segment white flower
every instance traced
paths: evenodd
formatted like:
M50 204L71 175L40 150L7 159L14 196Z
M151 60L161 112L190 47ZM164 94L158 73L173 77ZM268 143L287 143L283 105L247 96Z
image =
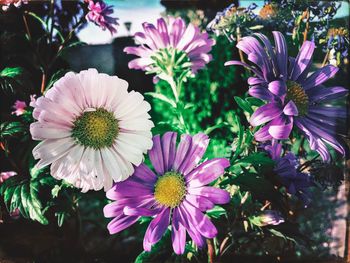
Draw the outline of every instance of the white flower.
M148 113L151 107L141 94L135 91L127 92L128 82L117 77L99 73L94 69L88 69L77 74L70 72L56 82L52 88L43 96L37 99L33 104L34 109L33 116L38 121L31 124L30 130L33 140L43 140L33 150L34 157L41 160L36 164L39 169L51 163L51 174L54 178L63 179L86 192L91 189L100 190L103 186L105 191L111 188L113 183L125 180L135 171L133 165L138 166L143 160L143 154L152 148L152 135L150 130L154 126Z

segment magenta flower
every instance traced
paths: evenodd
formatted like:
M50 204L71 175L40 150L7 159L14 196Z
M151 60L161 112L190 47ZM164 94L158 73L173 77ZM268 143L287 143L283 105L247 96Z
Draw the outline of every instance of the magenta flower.
M116 201L104 207L104 216L114 218L108 225L109 234L117 233L136 223L141 216L154 216L146 231L143 246L146 251L150 251L152 245L159 241L170 224L172 225L172 243L175 253L180 254L184 253L187 232L197 246L202 247L205 243L205 238L213 238L218 233L215 227L203 212L214 207L214 204L224 204L230 201L230 196L227 191L206 185L212 182L224 173L224 169L229 166L229 161L224 158L217 158L198 164L205 152L209 142L208 136L202 133L192 136L185 134L181 136L181 140L176 150L176 142L177 134L173 132L166 132L161 139L159 135L153 137L154 146L149 152L149 156L155 170L156 174L143 163L135 169L134 174L127 180L117 184L107 192L107 197Z
M336 118L345 119L347 109L330 105L331 100L346 96L347 90L342 87L335 87L327 88L322 85L325 81L334 76L338 70L335 66L329 65L319 69L309 76L315 44L310 41L305 41L296 58L288 57L286 41L280 32L273 32L275 45L274 49L266 36L262 34L255 34L256 38L251 36L245 37L237 44L238 48L248 55L248 60L252 62L253 66L237 61L229 61L224 65L243 65L252 71L256 75L247 79L250 86L249 95L269 102L257 109L251 117L250 124L254 126L264 125L255 135L256 140L263 141L274 139L287 139L295 126L302 132L309 141L311 149L318 151L324 160L330 160L330 155L326 143L344 155L345 151L340 143L336 129Z
M111 33L112 34L116 33L117 31L115 27L119 25L117 21L119 19L110 16L113 12L113 6L108 6L104 1L100 0L85 0L88 4L88 8L89 12L87 13L86 18L89 21L94 23L98 26L102 28L102 30L108 29Z
M134 39L141 45L137 47L127 47L123 50L127 53L135 55L140 57L129 62L129 68L138 69L158 74L164 73L171 76L178 72L181 73L187 70L194 74L200 69L204 67L213 57L208 53L216 42L212 39L209 39L207 33L201 33L199 28L190 23L187 27L185 21L181 18L168 17L167 21L163 18L159 18L156 25L148 23L143 23L144 32L137 32Z
M5 172L1 172L0 175L0 185L4 182L9 178L14 176L18 174L17 173L13 171L9 171Z
M28 106L27 105L24 101L16 100L13 106L11 107L15 110L10 114L15 114L17 116L23 115L24 114L26 110L24 109Z

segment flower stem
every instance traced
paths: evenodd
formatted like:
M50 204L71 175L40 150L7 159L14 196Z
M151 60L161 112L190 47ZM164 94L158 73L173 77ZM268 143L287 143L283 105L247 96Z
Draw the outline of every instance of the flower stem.
M241 40L241 32L240 27L237 27L236 29L237 43ZM245 63L245 62L242 50L240 49L238 49L239 54L241 62Z
M330 54L330 50L328 48L326 54L322 63L322 67L324 67L326 64L328 60Z
M186 133L189 133L189 130L187 125L186 124L183 114L183 110L180 102L180 98L181 88L182 84L181 81L176 81L173 76L168 76L167 80L172 90L174 97L176 105L176 111L178 120L182 127Z
M307 39L307 37L309 29L309 25L310 13L308 9L304 12L306 12L306 24L305 29L303 33L303 44Z

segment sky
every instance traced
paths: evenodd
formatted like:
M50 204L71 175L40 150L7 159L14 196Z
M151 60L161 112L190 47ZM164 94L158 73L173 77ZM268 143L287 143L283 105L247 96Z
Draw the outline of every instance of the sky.
M114 38L131 35L138 31L141 31L142 27L142 23L146 21L151 23L155 23L160 14L165 11L165 8L161 5L159 0L105 0L106 4L113 5L114 11L114 15L119 18L118 22L119 22L118 32L112 36L109 31L103 31L94 24L90 23L77 34L80 40L89 44L102 44L111 43ZM349 10L350 6L348 2L342 0L342 5L335 18L349 16ZM246 7L255 2L259 7L254 12L258 12L263 5L264 1L257 1L241 0L239 6ZM132 23L130 32L128 32L124 24L126 22L130 22Z

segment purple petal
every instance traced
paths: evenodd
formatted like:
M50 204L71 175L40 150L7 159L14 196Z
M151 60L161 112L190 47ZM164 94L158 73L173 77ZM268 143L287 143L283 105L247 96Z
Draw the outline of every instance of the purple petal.
M177 208L175 208L173 213L172 222L172 245L175 253L179 255L184 253L186 241L186 230L184 226L180 223L180 218L179 213Z
M338 107L318 105L319 106L310 106L308 115L313 114L317 114L320 118L324 118L322 117L327 116L333 118L346 118L347 116L347 112L345 107L340 108Z
M320 85L326 81L331 78L337 73L339 69L337 67L330 65L328 65L320 69L315 72L303 82L301 84L305 90L307 90L313 87Z
M253 126L258 126L267 122L281 115L282 111L278 103L269 103L267 104L262 106L257 109L253 114L250 119L250 124Z
M323 130L325 127L319 125L310 119L304 118L301 120L299 120L299 123L305 128L303 129L308 129L310 133L314 134L321 138L321 139L325 141L332 146L332 147L343 155L345 154L345 151L343 146L339 143L335 137L330 134L329 130Z
M186 157L188 153L191 150L192 138L191 136L187 134L183 134L182 136L181 134L181 139L179 144L177 150L174 162L173 169L178 172L179 168L186 159Z
M208 199L202 196L193 195L189 194L186 195L186 200L190 203L195 207L196 207L202 211L206 211L211 209L214 207L214 203L212 202Z
M184 207L183 206L179 206L178 208L173 211L178 213L180 222L185 226L186 230L190 236L191 238L198 247L203 247L205 243L204 240L204 239L197 229L193 224L191 220L188 219L189 217L188 213Z
M297 80L300 74L305 70L309 63L312 58L313 53L314 51L315 45L313 42L309 41L305 41L302 46L295 60L294 66L291 73L291 80Z
M110 196L118 198L123 197L130 197L144 195L149 195L153 193L153 186L152 186L148 184L143 184L139 182L135 181L131 178L125 181L116 184L112 189L115 189L114 193L109 191L107 197L110 198Z
M201 164L190 173L187 175L185 177L187 184L190 187L197 187L205 185L210 183L215 180L224 173L225 168L227 168L230 164L229 160L228 160L224 158L217 158L210 160L206 161Z
M159 210L155 209L150 209L142 207L138 207L134 208L134 207L125 206L123 209L123 213L128 216L153 216L159 213Z
M148 152L151 162L155 170L159 175L163 175L165 173L164 166L164 161L163 157L161 140L159 135L155 135L153 138L153 145L152 149Z
M149 251L151 250L151 246L159 241L168 227L170 218L170 210L169 208L165 208L162 212L157 215L151 222L148 227L145 234L143 245L145 251Z
M288 50L286 42L284 37L281 33L277 31L273 31L274 40L275 42L275 46L277 61L279 72L283 77L284 80L286 80L288 75L287 74L287 69L288 57L287 50Z
M298 110L294 102L292 100L290 101L286 104L286 105L283 110L284 114L290 116L298 116Z
M164 168L165 172L171 170L172 167L175 159L176 151L176 143L177 133L173 132L167 132L163 135L162 140L162 147L164 164Z
M275 139L280 139L280 140L284 139L288 139L288 138L293 127L293 120L294 119L290 118L289 122L277 125L271 125L268 130L271 136Z
M215 204L225 204L229 202L230 200L230 194L225 190L214 187L206 186L202 187L196 188L189 188L188 191L189 194L201 196L205 197Z
M316 87L316 88L308 90L308 94L310 102L319 102L327 100L327 101L330 100L339 98L344 97L348 94L348 90L342 87L333 87L329 88L323 87Z
M168 27L164 19L165 18L159 18L157 21L157 26L159 33L160 34L162 39L165 46L167 46L171 43L170 42L168 31Z
M133 224L137 222L140 217L138 216L128 216L122 215L122 216L114 218L107 226L107 228L109 231L109 232L111 235L119 232L127 228Z
M135 166L135 171L133 175L133 179L137 179L143 182L144 183L154 185L154 184L157 180L157 176L154 173L148 166L143 163L136 167Z
M186 157L185 155L185 159L182 164L179 168L178 171L182 173L184 175L186 175L193 170L194 167L198 164L205 152L209 143L209 137L203 133L198 133L192 137L192 141L191 148L188 152Z
M255 77L249 77L247 83L248 81L248 84L252 86L260 84L263 84L267 82L263 79L262 79Z
M262 142L267 141L272 139L272 137L269 133L268 131L271 124L269 122L268 124L261 128L254 134L254 138L258 141Z
M119 216L123 214L123 206L118 205L117 202L112 202L114 203L107 204L103 209L104 217L108 218L115 217Z
M256 97L256 98L268 101L272 101L274 98L273 94L266 88L268 87L259 86L255 86L250 88L249 88L248 92L252 97Z
M192 222L192 223L200 233L202 235L207 238L214 238L217 234L217 229L209 219L209 218L204 215L201 211L193 206L185 200L184 200L181 206L187 211L187 216L190 216L186 219Z
M275 95L279 97L285 95L286 93L287 87L285 82L281 80L277 80L270 82L268 85L268 90Z
M242 66L252 71L256 75L261 78L263 78L263 77L260 71L255 68L252 67L246 63L239 61L228 61L224 63L224 67L225 66L237 65Z

